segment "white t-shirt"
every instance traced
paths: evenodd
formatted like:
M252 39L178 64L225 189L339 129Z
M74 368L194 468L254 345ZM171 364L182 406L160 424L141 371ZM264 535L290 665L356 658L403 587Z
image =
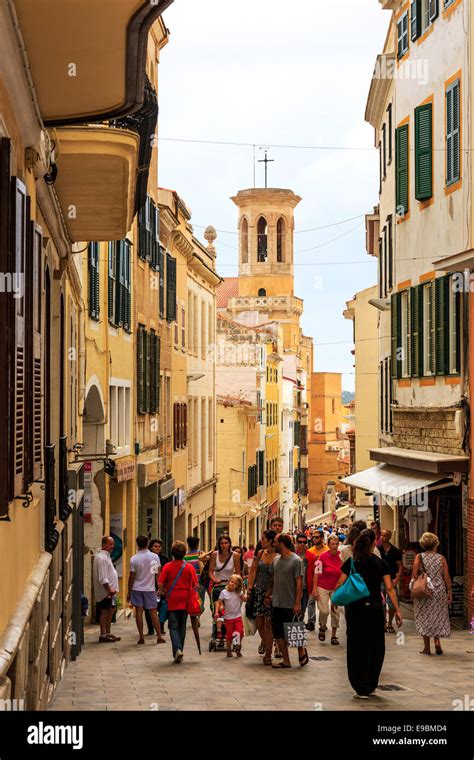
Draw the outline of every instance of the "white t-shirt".
M242 594L235 591L231 592L225 589L220 593L219 600L224 602L225 609L224 610L224 619L229 620L241 617Z
M409 542L417 542L424 532L428 531L429 524L432 522L433 518L431 510L429 508L416 506L408 506L404 513L405 520L408 522L409 530Z
M135 579L133 585L133 591L155 592L155 582L156 574L161 565L160 560L158 555L146 549L139 551L130 558L130 572L135 573Z
M340 560L344 563L348 559L353 556L353 547L350 545L342 545L339 549ZM375 546L373 552L374 555L381 559L381 555L379 550L377 546Z
M97 603L106 598L108 594L103 584L108 584L113 590L118 590L119 586L118 577L116 570L112 562L110 553L102 549L97 552L94 560L93 571L93 575L94 597Z

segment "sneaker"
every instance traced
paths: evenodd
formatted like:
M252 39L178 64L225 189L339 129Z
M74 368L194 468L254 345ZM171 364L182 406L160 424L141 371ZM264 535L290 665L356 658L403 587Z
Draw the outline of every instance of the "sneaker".
M368 700L370 698L366 695L360 695L356 693L356 694L353 695L353 698L356 699Z
M182 650L178 649L176 653L174 658L174 662L179 663L181 663L183 659L184 656Z
M315 631L315 624L312 622L307 622L305 626L306 630L313 631Z

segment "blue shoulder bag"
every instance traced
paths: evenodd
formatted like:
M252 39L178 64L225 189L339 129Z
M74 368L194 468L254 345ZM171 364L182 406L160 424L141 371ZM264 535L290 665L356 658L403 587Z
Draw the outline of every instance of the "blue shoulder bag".
M345 582L334 592L331 598L332 605L341 606L346 606L352 603L360 600L371 595L362 576L356 572L353 558L351 558L351 571Z
M183 563L174 580L168 592L161 602L159 613L159 618L160 624L165 623L168 618L168 607L167 600L170 596L173 590L187 563L183 559Z

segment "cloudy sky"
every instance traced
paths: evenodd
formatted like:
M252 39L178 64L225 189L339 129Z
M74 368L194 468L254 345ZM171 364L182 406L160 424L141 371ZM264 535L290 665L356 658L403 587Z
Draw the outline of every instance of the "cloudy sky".
M376 0L302 0L240 0L239 4L221 0L176 0L164 16L171 40L162 52L159 76L160 185L177 190L191 209L195 233L200 239L208 223L217 228L218 271L223 277L237 274L237 209L228 198L240 189L253 186L253 151L251 147L183 141L209 141L257 144L257 158L264 158L262 147L273 145L316 147L279 147L270 149L269 186L290 188L304 198L296 210L295 261L295 293L305 301L303 331L315 339L315 371L343 371L343 389L353 390L352 325L341 316L346 302L354 293L376 283L376 264L365 252L364 214L372 209L378 198L378 161L372 127L364 122L365 105L376 55L383 46L389 17ZM257 164L257 187L264 185L263 166ZM308 233L304 231L347 220L353 220Z

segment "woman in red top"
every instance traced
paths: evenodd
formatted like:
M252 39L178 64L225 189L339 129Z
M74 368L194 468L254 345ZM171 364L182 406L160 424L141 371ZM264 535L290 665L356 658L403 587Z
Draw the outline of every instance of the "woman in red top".
M159 592L167 600L169 630L172 646L174 661L179 664L183 659L183 652L186 632L187 612L188 600L191 588L197 588L198 582L196 573L191 564L186 563L183 559L186 553L186 545L180 541L175 541L171 547L172 561L164 565L159 576Z
M327 628L326 624L329 614L329 607L331 598L340 577L342 563L339 554L339 539L337 535L331 535L328 540L328 551L322 553L316 561L314 574L312 595L317 601L319 612L319 633L318 637L320 641L324 641ZM338 608L331 604L331 621L332 631L331 644L338 645L339 641L336 634L339 623L340 614Z

